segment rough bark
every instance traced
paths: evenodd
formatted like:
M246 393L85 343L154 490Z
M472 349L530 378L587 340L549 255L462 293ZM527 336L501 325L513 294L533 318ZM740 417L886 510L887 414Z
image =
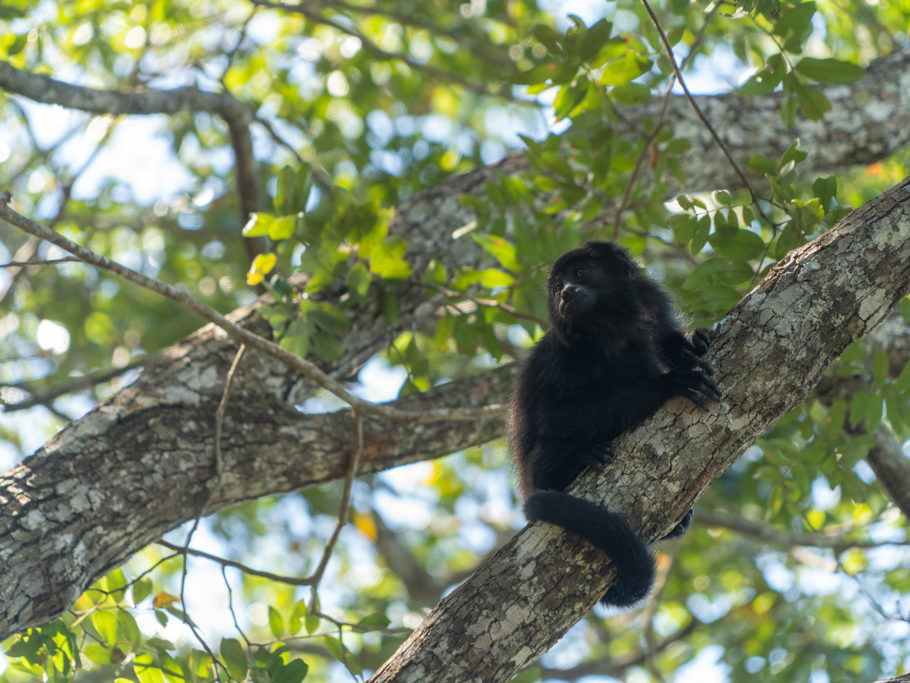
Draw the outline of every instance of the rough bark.
M619 511L651 541L665 534L694 502L775 419L802 401L845 347L881 322L910 287L910 178L854 212L826 234L790 254L721 321L709 357L727 397L705 413L678 398L617 443L618 459L602 472L585 472L569 490ZM376 683L387 681L505 681L548 649L593 606L612 580L612 569L604 554L557 527L538 522L528 526L437 606L413 634L370 680Z
M315 388L270 360L249 353L242 362L223 430L225 470L221 480L212 483L212 424L235 345L212 328L206 328L162 354L133 385L64 429L46 447L0 478L0 637L54 617L99 576L164 531L194 516L208 496L207 512L237 500L316 483L341 474L349 442L342 415L301 417L293 407L312 394ZM877 63L858 83L824 89L836 110L822 121L783 131L776 120L777 95L743 100L734 95L703 98L701 104L741 160L756 152L775 157L781 144L799 134L812 154L804 167L808 171L829 170L879 158L908 143L909 50ZM476 218L458 199L463 192L483 197L483 183L501 173L515 174L529 170L524 159L517 156L453 179L401 203L390 230L406 237L415 278L395 289L401 315L392 327L383 323L380 292L353 315L340 362L322 366L335 377L347 377L398 333L433 319L439 300L428 296L420 281L427 263L439 258L451 273L462 267L483 267L489 258L469 238L451 239L452 232ZM87 111L136 114L211 111L246 126L253 112L229 97L192 89L122 93L77 87L17 70L0 60L0 87L10 92ZM499 423L433 425L401 430L383 425L383 441L369 425L365 472L452 451L498 435ZM696 154L683 162L689 190L736 183L719 154ZM508 384L505 372L465 381L468 389L456 392L457 405L502 401ZM668 119L680 135L692 135L696 148L709 146L684 103L673 101ZM253 311L240 311L234 316L264 333L267 328ZM635 135L646 110L627 115L628 135ZM422 400L442 400L443 390Z
M216 478L213 433L216 405L235 346L211 325L163 354L136 382L61 433L33 455L0 478L0 638L58 615L93 581L166 532L189 519L250 498L284 492L342 477L352 448L353 423L348 410L327 414L302 414L281 397L289 389L287 371L261 356L245 353L232 384L221 435L222 475ZM451 453L456 433L458 448L484 443L502 434L502 417L457 423L397 424L369 417L364 420L364 449L357 474L366 474ZM477 406L506 401L514 376L513 366L504 367L393 402L396 407L413 409Z

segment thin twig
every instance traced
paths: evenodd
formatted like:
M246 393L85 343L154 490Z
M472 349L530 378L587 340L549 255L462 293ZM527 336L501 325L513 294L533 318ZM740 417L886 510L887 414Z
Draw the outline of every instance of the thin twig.
M248 650L252 649L252 644L242 628L240 626L233 605L233 592L232 587L226 573L226 565L221 565L221 572L228 595L228 608L231 615L235 630L239 633L246 643Z
M190 616L185 598L185 585L188 572L188 559L185 554L184 557L181 579L179 597L181 603L183 619L182 620L189 628L192 634L212 660L213 664L213 671L216 681L220 680L218 673L218 667L220 666L224 669L225 674L229 674L226 668L219 660L201 634ZM185 545L188 546L200 522L200 515L197 515L190 530L187 535Z
M221 445L221 440L223 420L232 381L240 360L246 348L242 343L234 357L234 359L226 377L223 393L215 414L214 437L215 472L216 478L216 482L220 480L223 470L223 463Z
M39 405L46 405L62 395L89 388L114 378L134 369L144 366L150 358L146 356L123 366L108 369L98 373L77 378L65 383L44 391L32 391L27 385L11 384L6 385L24 390L31 394L31 398L19 402L3 405L3 412L12 412L26 409Z
M425 283L430 287L450 298L455 299L463 299L473 303L480 307L494 308L502 311L516 318L528 320L536 323L546 330L550 326L549 322L530 314L522 312L507 304L491 299L485 299L477 298L465 293L446 288L436 283ZM456 308L461 313L463 312Z
M700 108L689 90L675 57L668 39L660 24L658 19L648 0L640 0L658 33L672 67L687 100L702 123L709 132L722 151L734 171L750 194L755 209L768 225L773 225L760 206L758 196L752 187L749 181L710 122Z
M405 411L375 404L360 398L348 391L342 383L328 375L313 363L238 325L186 292L137 272L81 246L16 212L8 206L9 196L8 192L0 194L0 217L28 233L55 244L89 264L101 268L177 302L222 329L235 340L278 360L327 390L360 412L403 422L422 422L484 419L500 416L505 408L501 405L493 405L475 409L441 409L422 411Z
M363 431L363 416L356 408L352 408L352 416L354 424L354 445L348 465L345 477L345 481L338 513L338 517L335 528L324 549L323 555L316 570L312 576L310 609L316 609L317 603L317 592L319 583L322 579L336 543L342 529L346 524L348 520L352 487L364 448Z
M636 180L648 151L665 125L671 99L673 86L677 79L675 72L670 79L665 92L658 120L651 134L646 138L642 149L637 159L614 220L614 241L619 239L619 235L622 215L627 208ZM720 9L722 3L716 3L706 16L705 20L688 53L680 66L680 72L694 56L704 37L708 26L715 13Z
M63 257L56 259L25 261L12 261L4 264L0 264L0 269L6 268L19 267L25 268L30 267L54 265L72 262L81 262L81 260L75 257Z
M308 586L312 584L312 579L286 576L256 569L236 561L214 555L203 551L172 543L162 538L157 540L157 544L172 550L176 553L182 555L189 555L209 560L223 566L237 569L248 575L255 576L277 582L295 586Z

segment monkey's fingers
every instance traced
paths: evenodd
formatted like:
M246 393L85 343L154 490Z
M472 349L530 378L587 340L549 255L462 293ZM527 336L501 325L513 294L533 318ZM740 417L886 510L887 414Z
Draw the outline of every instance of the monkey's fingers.
M710 375L714 374L713 366L706 360L699 357L698 352L694 352L688 349L684 349L680 352L683 358L695 364L705 372Z
M596 446L584 454L583 460L589 465L598 469L602 469L607 465L613 462L615 455L611 441L605 444L601 444Z
M723 393L715 381L709 376L702 374L696 388L699 392L714 401L719 401L723 398Z
M706 352L713 338L713 334L712 331L706 328L698 328L692 336L692 343L695 348L696 354L700 356Z
M685 394L685 398L696 404L698 407L706 411L708 408L706 404L702 399L698 392L694 389L688 388Z

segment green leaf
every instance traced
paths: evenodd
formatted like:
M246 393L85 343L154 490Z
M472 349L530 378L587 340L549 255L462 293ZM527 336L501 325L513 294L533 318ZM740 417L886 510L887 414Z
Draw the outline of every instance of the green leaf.
M301 659L294 659L287 663L275 668L269 667L269 671L272 683L301 683L306 677L308 670L308 665Z
M820 59L808 57L804 57L794 67L797 72L812 80L827 83L849 83L857 80L863 76L865 72L863 68L855 64L831 58Z
M495 236L479 234L472 234L473 238L482 248L493 256L505 268L513 272L520 272L520 267L517 258L516 251L514 245L503 238Z
M382 308L383 320L386 325L389 326L395 323L398 318L398 299L390 290L383 290L382 295Z
M703 215L697 220L695 231L691 240L690 249L693 254L697 254L701 252L708 240L711 223L709 215Z
M277 609L270 605L268 609L268 621L271 632L277 638L284 634L285 630L284 621L280 613Z
M382 242L381 247L371 250L369 262L370 271L382 279L394 280L405 279L411 274L410 264L405 259L407 248L407 242L399 236L385 238Z
M308 166L303 166L297 169L287 164L277 173L277 186L275 200L275 209L278 214L296 214L305 210L311 189L312 173Z
M226 638L221 641L220 652L223 661L233 679L239 681L245 678L248 667L248 659L246 651L238 640L233 638Z
M815 2L806 2L789 9L782 11L774 27L774 33L785 37L789 34L800 33L805 33L811 31L811 20L817 9Z
M777 259L783 258L789 251L800 246L805 243L805 237L792 220L784 228L773 247L773 256Z
M371 282L371 278L369 272L366 267L362 262L359 261L353 265L346 278L346 285L349 290L358 297L362 298L368 293Z
M910 360L903 367L896 380L896 387L902 392L910 392Z
M561 42L564 37L548 25L538 24L532 27L531 32L534 37L549 50L550 53L556 55L562 55L564 52Z
M255 237L268 235L269 229L276 216L266 213L260 212L251 214L247 222L242 229L242 235L245 237Z
M269 237L275 241L281 241L289 238L293 235L299 216L293 215L279 217L273 220L269 227L268 232Z
M651 93L649 88L643 85L636 83L625 83L615 87L610 91L610 95L614 100L623 104L642 104L648 102L651 98Z
M320 618L318 615L314 614L308 612L304 618L304 627L308 635L314 634L318 629L320 625Z
M745 97L770 94L781 82L781 74L771 69L762 69L757 72L744 83L739 89L740 94Z
M166 680L160 668L152 655L147 653L143 653L136 656L134 661L133 670L139 682L140 683L166 683Z
M766 246L761 237L751 231L732 228L726 228L722 230L717 230L710 236L708 241L718 253L738 261L745 261L759 258L764 254Z
M733 286L750 281L754 274L752 269L745 262L733 261L719 257L712 257L697 266L683 283L684 288L694 290L704 289L716 284L724 284Z
M879 388L883 387L888 376L889 370L889 359L887 354L881 349L877 349L873 352L871 365L873 374L873 385Z
M112 646L117 643L117 617L109 610L99 610L91 614L90 620L92 624L99 635L104 642Z
M343 347L340 340L337 337L320 332L316 332L311 339L311 347L313 352L318 356L326 360L337 360L343 353Z
M346 331L350 326L350 321L347 315L335 306L327 302L317 302L309 300L302 300L300 304L301 312L308 317L317 328L331 334L339 335Z
M809 153L801 149L798 138L790 144L781 157L780 165L783 166L787 164L791 161L796 164L800 163L806 159Z
M153 589L153 583L151 579L145 578L135 582L132 587L132 596L133 604L137 605L150 595Z
M601 74L600 79L601 84L607 86L617 86L628 83L637 78L651 69L653 62L647 59L643 59L636 56L632 52L627 52L622 57L610 61L606 63Z
M331 636L324 636L324 642L325 646L330 655L337 660L341 660L343 657L345 648L339 639Z
M142 639L142 635L139 629L135 619L131 613L123 608L117 611L116 617L118 624L118 633L121 639L133 645L138 645Z
M367 630L382 629L386 627L391 623L384 613L375 612L358 621L356 626Z
M851 398L849 417L849 423L852 425L858 425L864 418L866 410L866 392L859 390Z
M799 84L796 88L797 99L801 108L807 117L812 120L819 120L830 108L830 103L826 97L819 91L815 88L807 85Z
M873 393L867 395L865 417L865 425L866 431L870 433L876 429L881 422L884 405L884 398L879 394Z

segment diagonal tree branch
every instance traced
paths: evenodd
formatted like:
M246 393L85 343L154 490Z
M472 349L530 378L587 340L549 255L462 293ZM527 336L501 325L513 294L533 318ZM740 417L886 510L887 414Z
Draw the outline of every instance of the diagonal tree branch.
M585 472L569 490L623 513L649 540L659 538L679 520L703 490L716 480L772 422L806 397L823 373L849 343L876 327L910 288L910 177L850 215L822 237L790 253L720 322L710 357L726 395L724 403L706 413L676 399L617 443L618 458L604 472ZM370 681L507 680L548 649L591 608L612 581L611 565L603 553L556 527L539 522L529 525L437 606L412 635Z

